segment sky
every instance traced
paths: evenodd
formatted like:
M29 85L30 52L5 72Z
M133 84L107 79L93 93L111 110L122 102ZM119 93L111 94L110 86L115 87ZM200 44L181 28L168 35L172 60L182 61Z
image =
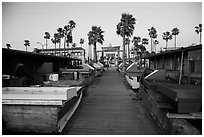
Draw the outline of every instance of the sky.
M97 50L101 50L101 46L116 45L121 45L122 49L122 37L116 34L116 25L120 22L121 14L126 13L132 14L136 20L135 29L132 37L135 36L139 36L142 38L149 38L148 31L152 26L156 28L158 36L159 45L157 46L157 50L160 50L160 47L165 47L165 41L161 38L164 31L171 31L175 26L181 31L177 37L177 47L185 47L194 43L199 44L199 35L195 33L195 26L202 23L202 2L95 2L97 3L89 2L22 2L2 2L2 47L6 47L7 43L11 44L12 49L25 50L24 41L26 39L30 40L31 46L27 49L32 52L34 48L41 48L41 45L36 43L38 42L45 43L44 34L46 31L50 33L52 38L59 27L64 27L70 20L74 20L76 26L73 31L73 42L80 46L79 42L80 38L86 39L83 46L88 52L88 37L87 35L93 25L101 27L104 31L104 41L103 45L97 43ZM168 42L168 47L174 47L174 39ZM54 48L54 44L49 39L48 43L48 47ZM150 44L146 47L149 52L150 50Z

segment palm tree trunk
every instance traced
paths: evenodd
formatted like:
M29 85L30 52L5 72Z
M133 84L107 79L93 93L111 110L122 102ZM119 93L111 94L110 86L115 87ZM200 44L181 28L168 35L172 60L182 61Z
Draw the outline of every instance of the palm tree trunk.
M130 60L130 54L129 45L131 44L128 44L128 60Z
M153 43L152 42L153 42L153 38L151 38L151 52L152 54L152 47Z
M97 57L96 46L96 42L94 42L94 59L97 64Z
M26 47L26 52L27 50L27 45Z
M175 51L176 49L176 34L175 36Z
M47 48L47 38L46 40L46 50Z
M202 36L202 32L200 32L200 43L201 45Z
M59 50L61 46L61 40L60 38L59 45Z
M64 57L65 55L65 51L66 39L66 35L64 38Z
M123 62L125 65L125 35L123 35Z
M55 57L56 55L56 42L55 44Z
M166 42L166 52L167 50L167 40Z

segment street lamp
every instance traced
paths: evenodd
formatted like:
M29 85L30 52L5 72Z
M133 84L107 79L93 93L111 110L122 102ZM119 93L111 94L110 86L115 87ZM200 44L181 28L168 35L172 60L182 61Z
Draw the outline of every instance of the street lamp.
M42 47L42 51L43 51L43 47L45 44L40 43L42 42L37 42L38 45L39 43Z

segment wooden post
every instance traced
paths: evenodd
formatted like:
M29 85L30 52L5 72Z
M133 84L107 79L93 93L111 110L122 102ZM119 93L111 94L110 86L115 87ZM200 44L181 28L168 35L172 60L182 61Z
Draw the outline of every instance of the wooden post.
M181 58L181 62L180 73L179 80L179 84L181 84L182 77L183 65L183 61L184 51L182 51Z

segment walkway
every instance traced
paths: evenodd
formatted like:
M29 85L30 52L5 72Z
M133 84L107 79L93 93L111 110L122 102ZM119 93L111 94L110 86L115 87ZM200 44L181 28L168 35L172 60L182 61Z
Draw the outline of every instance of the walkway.
M112 68L103 73L102 77L97 78L93 85L89 88L88 92L88 96L84 98L76 112L65 128L62 134L83 135L125 135L123 134L130 135L137 135L160 134L158 129L148 116L146 115L145 110L141 107L140 102L133 100L134 96L132 91L128 89L121 76L116 70L115 68Z

